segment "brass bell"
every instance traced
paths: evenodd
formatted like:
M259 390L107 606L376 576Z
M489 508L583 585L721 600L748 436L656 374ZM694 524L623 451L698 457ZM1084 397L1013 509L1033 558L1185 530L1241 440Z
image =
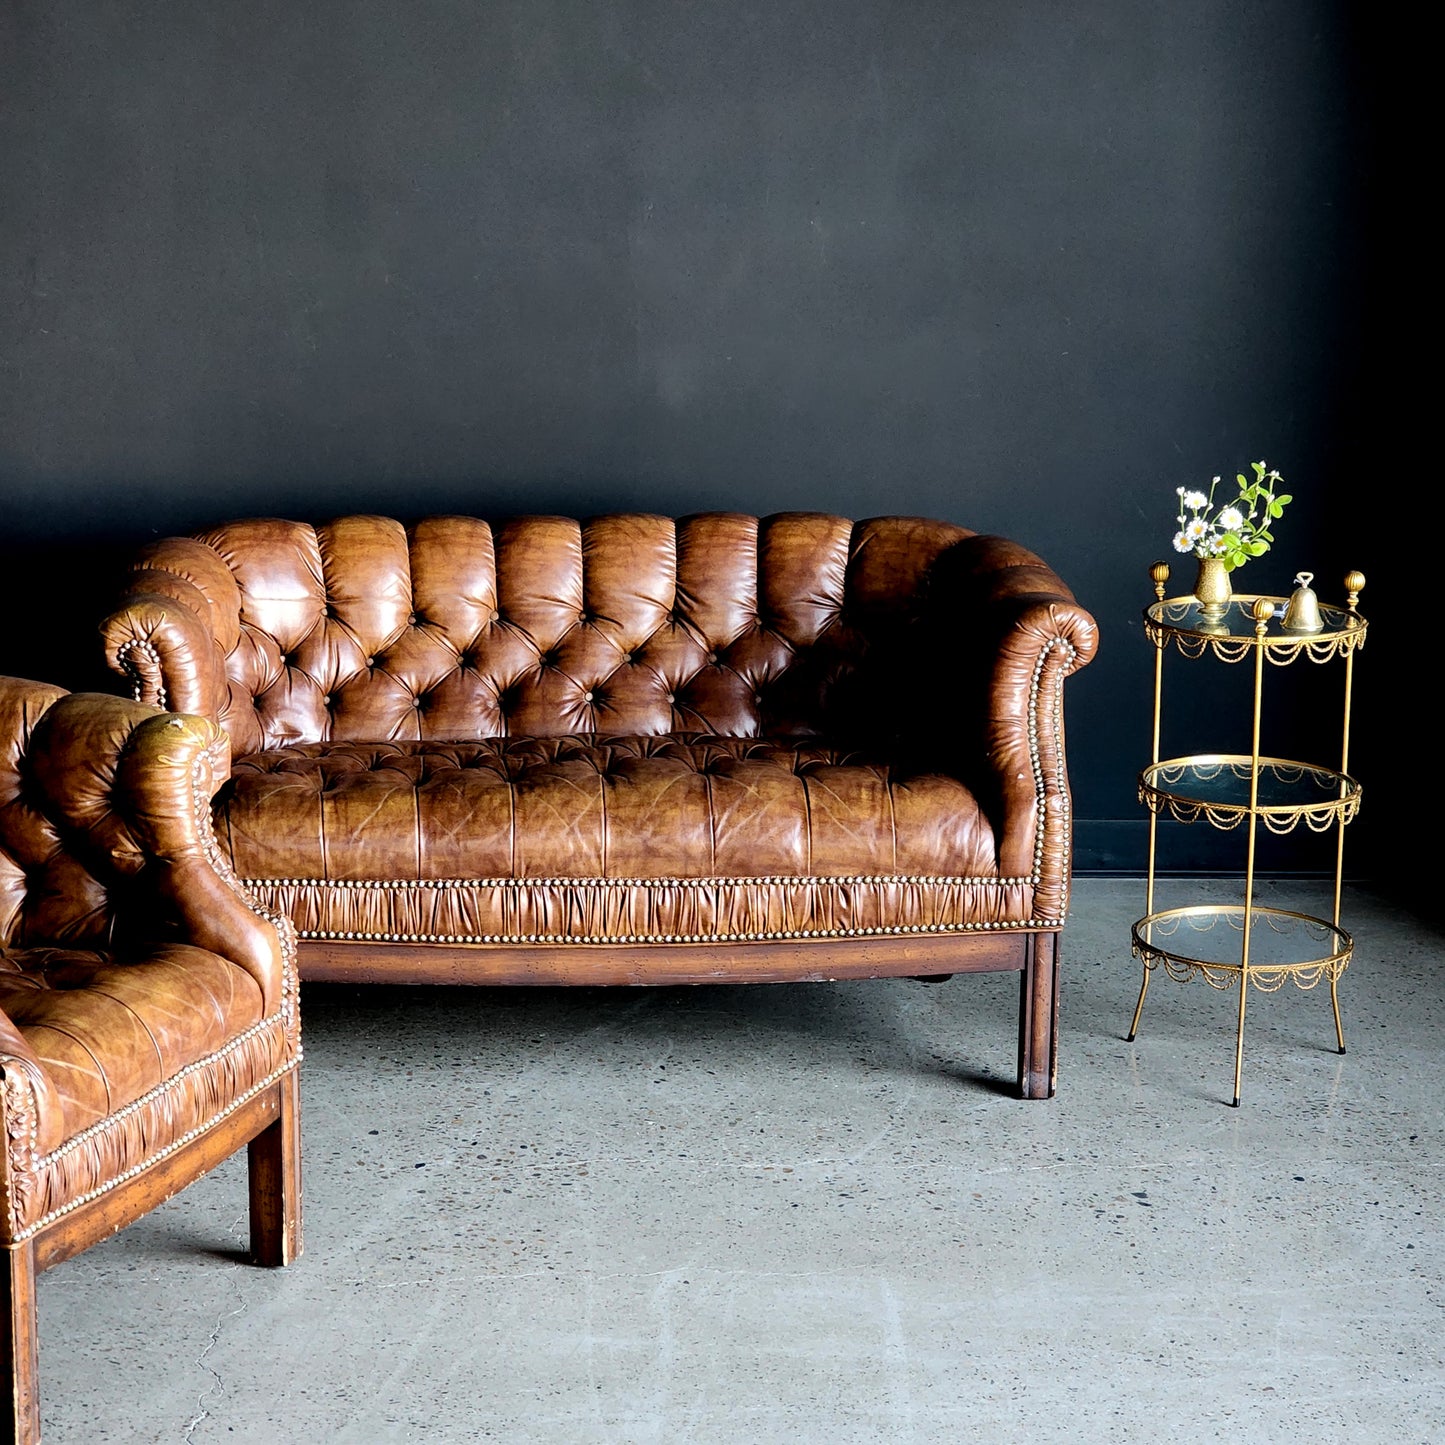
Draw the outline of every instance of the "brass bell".
M1289 599L1285 608L1281 626L1283 631L1301 633L1315 633L1322 630L1323 622L1316 594L1309 585L1314 578L1311 572L1300 572L1295 577L1296 589Z

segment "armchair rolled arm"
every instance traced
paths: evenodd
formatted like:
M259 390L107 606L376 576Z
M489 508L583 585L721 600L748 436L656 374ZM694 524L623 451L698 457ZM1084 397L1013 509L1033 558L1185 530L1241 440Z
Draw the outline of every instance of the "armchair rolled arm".
M229 699L225 660L240 636L240 596L238 586L222 558L207 545L189 538L166 538L152 544L137 557L116 609L100 624L108 664L131 682L135 699L153 705L218 721Z
M112 930L122 947L129 936L154 935L158 915L173 926L171 936L232 960L256 979L269 1012L282 998L284 975L282 921L262 908L238 883L216 845L209 804L217 782L219 727L202 717L159 713L144 704L100 694L68 694L57 700L33 730L30 769L40 794L39 803L98 878L113 880L119 893Z
M964 669L983 684L965 739L974 756L965 765L995 823L1000 873L1035 879L1035 917L1062 923L1066 907L1072 848L1070 792L1064 742L1062 682L1096 656L1098 624L1051 567L1028 549L1003 537L978 535L951 547L936 575L933 591L935 626L945 617Z

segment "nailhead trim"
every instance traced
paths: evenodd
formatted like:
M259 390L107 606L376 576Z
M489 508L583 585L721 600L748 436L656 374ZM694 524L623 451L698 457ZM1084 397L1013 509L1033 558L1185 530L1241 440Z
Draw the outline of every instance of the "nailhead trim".
M193 762L191 784L193 820L206 858L223 882L235 893L246 908L276 930L281 944L283 972L280 1015L289 1034L294 1020L299 1028L299 976L296 964L296 928L289 917L269 907L253 894L237 876L230 862L221 849L215 836L214 817L211 806L211 761L208 750L202 750Z
M703 886L762 885L776 886L833 885L933 885L1002 887L1009 886L1028 886L1037 880L1027 877L916 875L743 875L690 878L662 877L609 878L599 877L530 877L458 878L434 880L398 879L331 880L312 878L250 878L239 880L245 888L309 887L382 891L398 889L431 890L467 887L526 889L537 887L642 887L662 889L680 889Z
M1036 659L1030 682L1028 717L1028 737L1031 765L1035 781L1037 818L1032 883L1036 884L1042 879L1044 842L1047 819L1047 797L1038 727L1038 719L1043 673L1055 651L1063 652L1067 665L1056 671L1052 699L1052 717L1059 756L1059 774L1066 777L1066 763L1063 753L1063 682L1075 669L1077 650L1067 638L1057 637L1050 640ZM1067 789L1061 789L1058 796L1063 828L1063 855L1067 860L1071 854L1071 809ZM1067 914L1071 869L1064 867L1060 914Z
M244 1092L223 1109L164 1148L148 1156L122 1173L45 1215L15 1235L13 1243L20 1243L64 1216L106 1194L168 1157L211 1130L214 1126L297 1067L299 1063L299 1055ZM43 1168L59 1157L62 1152L104 1127L93 1126L37 1163ZM144 1101L138 1101L108 1118L106 1123L121 1119ZM157 1092L162 1092L184 1075L177 1075Z
M59 1161L68 1153L110 1130L113 1124L143 1109L177 1087L187 1078L208 1068L244 1046L248 1042L274 1026L277 1015L269 1015L229 1041L218 1050L187 1065L141 1096L64 1141L49 1153L36 1159L36 1168L44 1168ZM200 1126L195 1132L202 1132L206 1126Z
M507 944L600 945L726 943L915 935L1052 929L1062 927L1060 919L1030 919L989 923L963 923L900 925L852 928L696 934L650 934L585 937L551 934L507 935L465 935L299 930L300 939L315 941L338 941L420 943L471 945Z
M123 670L131 676L134 701L146 701L143 696L146 686L145 677L135 659L135 654L140 653L151 663L159 677L163 675L162 659L158 650L149 640L133 639L121 645L117 653L117 660ZM163 709L167 707L167 694L163 681L157 681L157 703Z

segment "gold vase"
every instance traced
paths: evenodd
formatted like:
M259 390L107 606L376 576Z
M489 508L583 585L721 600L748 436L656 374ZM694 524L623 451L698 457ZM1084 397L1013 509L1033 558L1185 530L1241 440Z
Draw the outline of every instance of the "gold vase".
M1198 558L1198 568L1193 594L1199 608L1204 630L1224 630L1224 619L1232 594L1228 572L1222 557Z

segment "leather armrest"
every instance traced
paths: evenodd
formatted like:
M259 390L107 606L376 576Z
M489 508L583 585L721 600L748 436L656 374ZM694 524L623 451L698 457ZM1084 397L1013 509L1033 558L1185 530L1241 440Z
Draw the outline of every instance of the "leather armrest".
M156 904L179 931L169 935L231 959L257 979L268 1011L277 1005L284 984L280 921L263 911L236 882L216 843L211 823L210 799L215 788L217 725L199 717L159 713L142 704L101 694L72 694L59 698L36 726L30 745L30 770L40 791L40 807L65 828L67 839L97 876L114 882L118 896L113 930L117 939L154 937Z
M1098 647L1098 626L1054 570L1028 549L1003 537L979 535L955 545L941 561L929 593L935 637L950 642L965 685L974 684L982 707L977 716L961 719L967 769L995 823L1000 871L1004 876L1037 878L1035 916L1062 921L1066 906L1072 846L1069 785L1065 753L1062 702L1062 681L1093 659Z
M240 632L240 593L234 578L219 555L202 543L188 538L166 538L150 545L136 560L116 609L100 625L109 666L131 680L137 701L218 721L229 698L224 658L235 646Z

